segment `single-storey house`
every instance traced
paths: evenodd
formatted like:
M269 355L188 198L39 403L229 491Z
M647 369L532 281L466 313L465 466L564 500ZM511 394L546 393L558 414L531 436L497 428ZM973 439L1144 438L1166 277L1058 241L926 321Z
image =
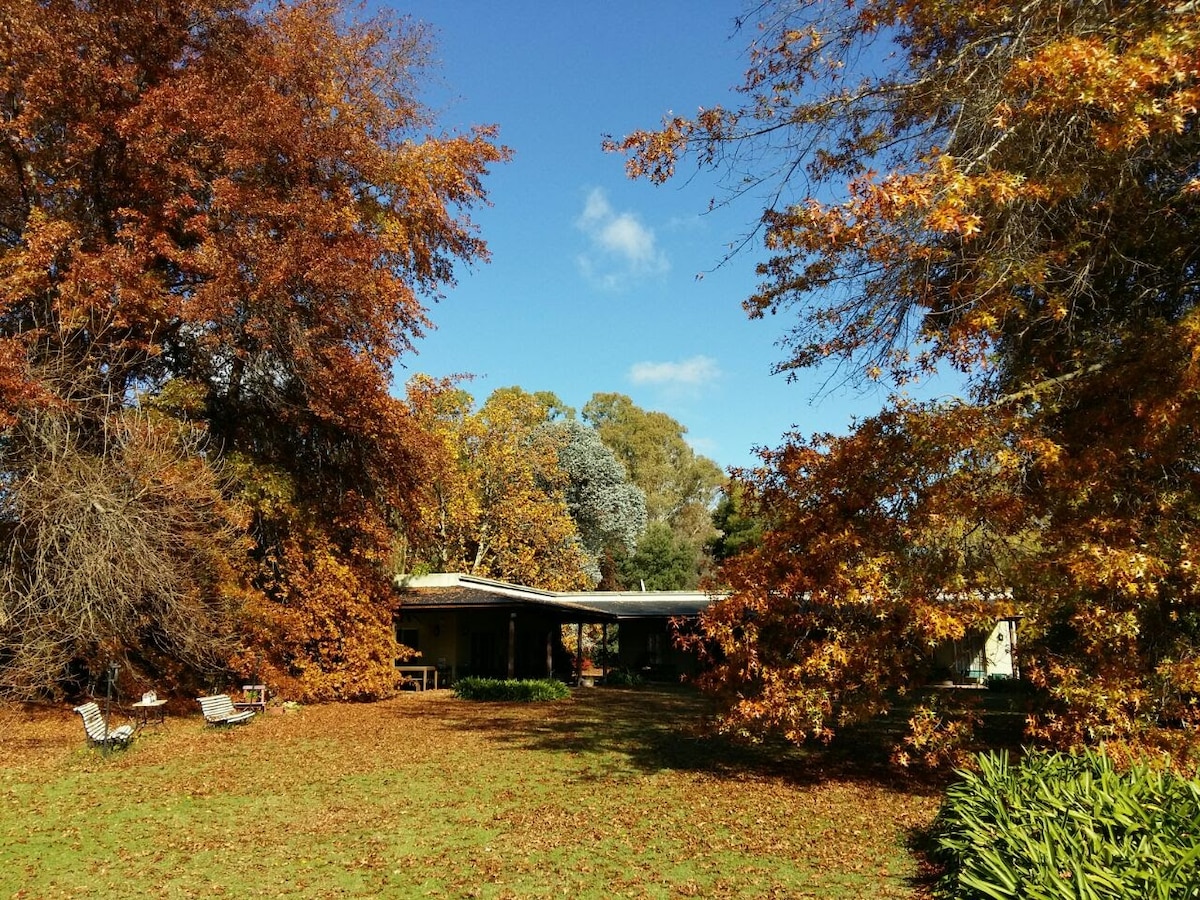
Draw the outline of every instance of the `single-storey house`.
M581 667L564 654L560 638L563 626L602 625L606 636L609 625L619 625L618 667L655 678L676 679L695 670L695 659L674 645L670 621L697 617L714 599L704 592L560 592L546 591L464 574L448 573L396 577L400 600L396 621L396 639L420 653L414 662L436 668L441 678L471 675L505 678L567 677Z
M447 573L395 578L400 597L396 621L396 640L418 652L417 659L404 661L437 673L440 682L470 675L501 678L566 678L583 673L582 656L571 659L563 648L561 637L563 626L601 625L607 638L609 625L620 626L616 667L658 680L676 680L697 670L697 659L675 645L673 624L696 619L717 597L703 592L558 592L541 590L465 574ZM1019 677L1016 652L1017 625L1020 615L999 619L991 630L970 634L934 649L934 664L956 682L983 682L990 677Z

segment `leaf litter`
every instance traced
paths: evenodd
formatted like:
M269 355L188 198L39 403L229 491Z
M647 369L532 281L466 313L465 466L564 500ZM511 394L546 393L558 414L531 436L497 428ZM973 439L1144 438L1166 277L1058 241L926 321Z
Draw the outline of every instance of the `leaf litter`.
M0 707L0 787L5 823L0 829L0 897L151 896L367 897L381 894L448 897L915 897L920 892L907 838L932 820L939 800L934 792L829 763L819 753L748 752L696 735L704 700L683 689L592 689L555 704L476 704L458 700L446 691L407 694L379 703L305 706L290 712L274 707L247 726L226 730L205 727L198 715L169 715L166 726L144 729L128 751L105 754L84 746L79 719L66 708Z

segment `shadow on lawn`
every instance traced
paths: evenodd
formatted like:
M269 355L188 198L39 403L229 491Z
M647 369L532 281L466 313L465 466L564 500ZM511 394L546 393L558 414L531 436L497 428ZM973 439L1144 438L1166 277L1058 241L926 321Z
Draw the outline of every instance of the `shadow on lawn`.
M781 741L746 744L703 731L711 709L710 701L691 688L680 686L654 686L633 689L603 688L577 690L568 702L528 706L520 704L480 704L454 700L438 706L436 713L444 725L486 734L490 740L516 747L582 754L614 754L624 758L631 766L646 771L669 769L701 772L724 778L771 777L797 784L816 784L826 780L861 781L879 785L902 786L906 791L935 792L945 786L945 778L917 779L900 772L889 762L890 745L906 725L903 714L841 733L829 746L799 748Z

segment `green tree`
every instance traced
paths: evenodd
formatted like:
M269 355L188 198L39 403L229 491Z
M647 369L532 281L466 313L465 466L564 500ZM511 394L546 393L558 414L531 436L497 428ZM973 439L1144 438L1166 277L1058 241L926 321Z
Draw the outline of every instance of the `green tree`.
M741 482L732 479L725 487L712 514L712 520L718 534L710 540L708 547L713 559L719 563L755 547L761 542L764 527L761 519L750 510L746 491Z
M567 479L566 502L589 560L588 573L598 584L606 574L613 575L611 561L615 554L632 552L645 528L647 519L644 494L636 485L630 482L622 465L594 429L574 420L544 425L544 432L552 435L558 446L558 462Z
M665 522L651 522L638 542L636 549L630 554L619 557L618 567L621 583L628 590L668 591L692 590L698 585L701 574L697 566L697 555L694 543L678 536Z
M686 428L665 413L640 409L628 396L614 393L596 393L585 405L582 412L583 419L594 427L604 442L624 465L629 477L646 495L647 514L650 521L667 523L689 537L708 538L707 522L710 507L724 478L720 468L712 461L695 453L685 440Z
M670 554L674 561L667 567L676 573L676 577L664 578L662 567L664 546L662 529L647 531L642 540L651 542L637 547L633 554L616 553L622 586L633 590L642 582L664 585L659 589L691 589L708 568L707 544L716 536L711 518L711 505L725 477L715 462L695 453L685 440L686 428L666 413L642 410L627 396L614 393L596 393L585 405L581 413L624 465L631 481L645 492L648 522L666 526L671 533ZM692 558L686 566L676 566L676 555L688 552ZM649 568L639 569L641 563Z

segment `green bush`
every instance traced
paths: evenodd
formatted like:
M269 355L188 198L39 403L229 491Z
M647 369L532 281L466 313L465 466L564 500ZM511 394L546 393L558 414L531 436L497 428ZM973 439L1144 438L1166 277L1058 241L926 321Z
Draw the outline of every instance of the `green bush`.
M636 687L644 684L644 679L639 675L625 668L610 670L605 677L605 684L609 686Z
M569 688L561 682L553 680L504 680L475 677L464 677L455 683L454 690L457 697L467 700L533 702L558 700L569 696L570 692Z
M986 680L986 686L990 691L1002 693L1024 693L1029 691L1029 687L1027 683L1017 678L999 675L990 675Z
M934 858L946 868L937 888L938 896L963 900L1104 900L1200 898L1200 783L1142 766L1120 773L1103 753L1062 754L1038 751L1027 756L1018 766L1010 765L1006 752L979 756L979 772L961 772L962 780L949 789L933 828Z

